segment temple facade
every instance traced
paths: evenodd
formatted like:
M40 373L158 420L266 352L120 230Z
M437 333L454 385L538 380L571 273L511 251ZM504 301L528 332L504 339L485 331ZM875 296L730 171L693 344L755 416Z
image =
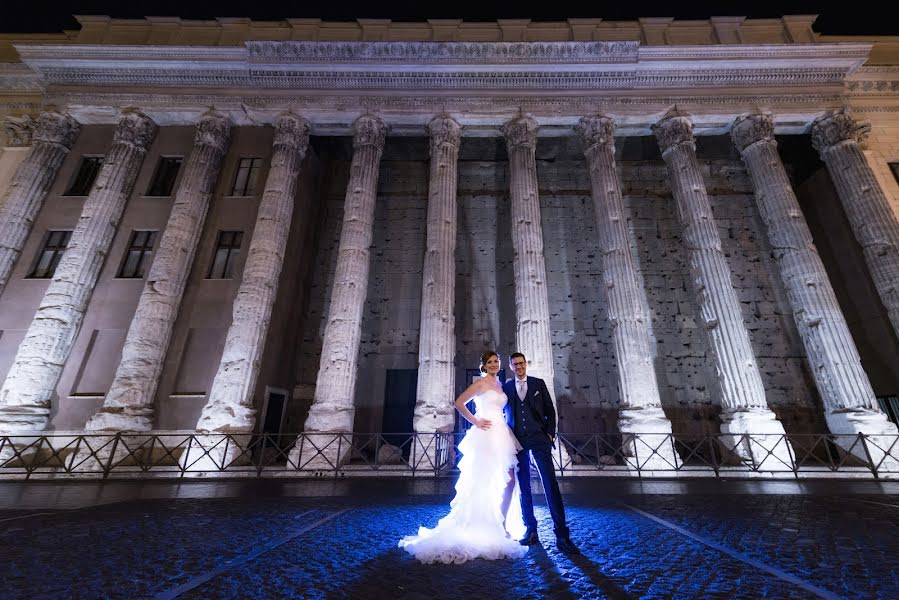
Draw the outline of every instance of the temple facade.
M777 19L712 18L706 21L573 19L558 23L360 20L355 22L80 18L80 30L49 35L0 35L0 324L0 433L189 431L243 433L452 431L459 426L451 402L477 374L479 355L494 348L505 362L514 350L527 354L530 374L545 378L557 404L560 433L667 434L686 440L711 433L772 435L812 433L895 435L899 388L899 38L828 37L813 32L814 16Z

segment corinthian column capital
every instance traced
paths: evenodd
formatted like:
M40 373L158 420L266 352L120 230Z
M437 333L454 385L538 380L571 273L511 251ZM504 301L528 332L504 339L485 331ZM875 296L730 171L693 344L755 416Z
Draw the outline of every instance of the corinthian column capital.
M148 117L137 111L124 111L120 118L114 136L113 143L126 143L143 149L147 149L151 143L155 135L157 128L156 124Z
M70 115L53 112L43 112L38 118L35 128L33 137L34 141L40 141L53 144L59 144L67 149L71 149L80 131L80 126Z
M279 116L274 120L273 125L275 130L273 144L275 146L280 146L284 145L296 148L300 153L304 154L308 146L310 131L310 124L304 119L296 115L287 113Z
M372 146L381 150L384 145L388 127L382 120L376 117L368 115L363 115L356 120L354 124L354 129L353 144L354 150L363 146Z
M230 140L231 121L225 116L214 112L208 112L201 117L196 126L194 142L195 146L208 146L223 151L227 148Z
M36 123L34 118L27 114L19 116L8 116L4 119L2 124L7 136L7 140L6 145L12 147L25 147L31 145Z
M738 117L734 122L731 132L732 141L736 147L741 153L748 147L758 142L774 142L774 120L772 116L759 113Z
M458 149L460 145L462 126L449 116L441 115L432 120L427 127L430 138L430 152L432 156L436 149L446 144Z
M811 139L813 147L823 156L830 148L844 141L854 141L861 144L870 132L870 124L860 123L853 118L846 109L841 109L830 114L820 117L813 122L811 130Z
M504 136L509 147L524 146L535 147L539 125L535 119L529 116L524 116L512 120L503 125L502 130Z
M658 122L652 126L652 130L657 140L663 155L669 150L674 147L681 144L685 144L695 148L695 139L693 135L693 123L689 116L685 113L677 111L670 112Z
M601 115L585 117L580 119L575 129L587 149L597 145L614 145L614 138L615 124L613 119L609 117Z

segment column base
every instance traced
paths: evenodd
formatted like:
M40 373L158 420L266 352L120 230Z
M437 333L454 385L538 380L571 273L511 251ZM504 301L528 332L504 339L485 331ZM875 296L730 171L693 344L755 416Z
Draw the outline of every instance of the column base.
M47 429L49 422L49 409L41 406L13 405L1 405L0 410L0 433L14 435L21 433L42 432Z
M116 432L120 431L135 432L147 432L153 430L153 410L145 408L136 409L132 407L114 407L108 408L104 407L92 416L85 425L85 432Z
M0 468L33 466L42 462L42 457L49 450L42 445L41 441L45 431L28 430L14 431L5 430L0 433Z
M786 437L786 433L782 424L770 409L754 409L745 411L722 412L720 430L723 435L719 440L725 450L735 456L743 463L755 470L762 471L793 471L795 454Z
M334 471L339 469L350 461L352 454L352 432L341 432L307 432L299 437L296 443L289 453L288 462L288 468L303 471Z
M834 437L834 441L838 447L869 465L881 477L892 479L899 478L899 428L887 418L886 414L880 411L867 409L860 409L850 412L826 413L825 417L828 427ZM864 440L859 438L859 434L865 435Z
M660 407L646 407L644 408L624 408L619 411L618 428L622 435L622 453L628 470L676 471L681 465L680 457L675 449L671 423Z
M99 432L87 431L88 436L81 439L70 463L70 469L77 472L103 472L122 467L144 467L166 462L174 462L178 454L176 448L170 448L154 443L153 435L125 434L116 431L110 432Z
M243 432L215 433L197 432L189 442L187 449L183 452L179 460L179 466L186 471L193 472L220 472L232 467L244 466L252 463L249 447L253 434Z

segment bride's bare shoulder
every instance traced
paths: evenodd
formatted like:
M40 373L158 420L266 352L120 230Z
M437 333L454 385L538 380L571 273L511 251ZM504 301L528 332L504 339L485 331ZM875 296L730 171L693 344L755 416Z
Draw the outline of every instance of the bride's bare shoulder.
M486 391L489 387L489 382L486 377L482 377L473 383L472 388L480 392Z

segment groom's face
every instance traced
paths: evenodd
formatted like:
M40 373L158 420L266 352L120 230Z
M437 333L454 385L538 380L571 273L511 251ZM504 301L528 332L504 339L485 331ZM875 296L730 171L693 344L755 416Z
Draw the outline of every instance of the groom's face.
M521 379L526 376L527 366L527 359L521 356L517 356L509 360L510 364L516 374L516 378Z

